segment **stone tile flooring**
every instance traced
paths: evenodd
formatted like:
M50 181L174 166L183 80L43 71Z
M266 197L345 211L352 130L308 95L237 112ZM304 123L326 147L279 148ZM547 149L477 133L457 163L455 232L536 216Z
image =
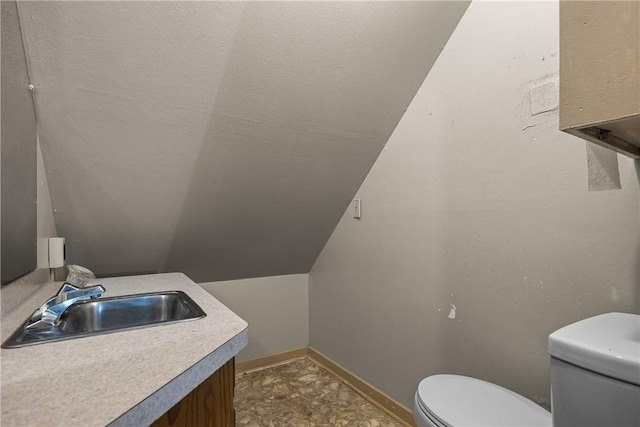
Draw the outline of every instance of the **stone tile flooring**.
M285 364L236 375L235 399L236 425L242 427L321 426L390 427L403 427L401 425L351 389L338 378L308 358L302 358Z

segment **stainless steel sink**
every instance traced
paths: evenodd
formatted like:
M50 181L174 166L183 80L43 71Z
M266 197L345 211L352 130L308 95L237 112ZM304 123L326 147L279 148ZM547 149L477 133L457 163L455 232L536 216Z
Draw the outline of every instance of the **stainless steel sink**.
M206 316L203 310L185 293L181 291L161 292L102 298L77 302L68 307L61 315L59 321L51 327L43 329L28 329L29 318L1 347L11 348L42 343L83 337L184 321L198 319Z

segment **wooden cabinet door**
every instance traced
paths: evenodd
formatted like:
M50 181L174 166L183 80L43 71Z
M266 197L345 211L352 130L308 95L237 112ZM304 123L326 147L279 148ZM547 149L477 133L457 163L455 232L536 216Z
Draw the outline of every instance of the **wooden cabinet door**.
M235 427L235 411L233 405L233 401L235 382L235 359L233 358L224 365L153 423L151 427Z

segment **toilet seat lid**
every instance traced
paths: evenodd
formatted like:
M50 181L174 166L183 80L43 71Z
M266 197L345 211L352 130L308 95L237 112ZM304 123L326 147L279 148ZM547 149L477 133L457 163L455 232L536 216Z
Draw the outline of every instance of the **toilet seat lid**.
M455 375L435 375L422 380L418 388L418 396L421 406L433 417L447 427L468 426L528 426L551 427L552 423L550 413L533 402L516 393L494 384L474 378Z

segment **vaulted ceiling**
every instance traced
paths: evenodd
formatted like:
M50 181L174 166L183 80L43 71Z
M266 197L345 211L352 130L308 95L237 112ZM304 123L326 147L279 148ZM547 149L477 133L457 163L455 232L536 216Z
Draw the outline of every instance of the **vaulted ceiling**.
M39 132L59 235L67 237L67 262L84 265L103 275L182 271L198 282L308 272L467 7L469 2L111 2L27 2L18 3L31 81L34 85Z

